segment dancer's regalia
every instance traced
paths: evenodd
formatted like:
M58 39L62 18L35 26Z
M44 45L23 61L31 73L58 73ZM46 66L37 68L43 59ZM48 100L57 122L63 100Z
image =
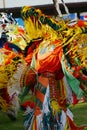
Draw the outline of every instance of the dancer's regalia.
M22 27L18 26L15 20L12 16L11 14L6 14L8 13L1 12L0 15L0 109L3 111L13 120L17 118L17 114L19 109L19 105L18 92L19 94L21 90L20 87L20 78L24 63L23 56L23 49L26 45L26 43L23 38L24 30Z
M83 130L85 126L79 127L78 127L74 124L73 119L73 115L67 106L74 103L73 102L73 94L75 94L76 95L78 100L85 95L86 97L87 89L87 51L87 23L83 21L79 20L75 24L71 26L70 22L64 21L63 19L58 21L57 21L51 17L44 15L39 9L35 9L30 7L24 7L21 12L22 17L24 21L26 31L29 36L30 42L26 48L26 54L25 61L27 62L27 66L24 71L21 78L21 87L24 87L24 92L21 98L23 100L23 96L29 95L29 91L32 91L32 96L29 101L28 101L20 106L26 110L25 113L25 120L24 124L27 130Z

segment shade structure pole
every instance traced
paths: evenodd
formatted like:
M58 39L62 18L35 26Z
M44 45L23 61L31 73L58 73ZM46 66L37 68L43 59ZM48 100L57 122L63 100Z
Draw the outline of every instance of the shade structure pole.
M5 0L3 0L3 8L5 8Z
M53 2L58 14L61 18L62 14L62 13L60 9L58 0L53 0Z
M61 0L63 5L65 9L65 11L69 16L69 10L64 1L65 0Z
M62 13L60 9L59 2L59 0L53 0L54 5L56 9L59 16L62 17ZM69 10L64 1L65 0L61 0L61 2L64 8L67 15L69 15Z

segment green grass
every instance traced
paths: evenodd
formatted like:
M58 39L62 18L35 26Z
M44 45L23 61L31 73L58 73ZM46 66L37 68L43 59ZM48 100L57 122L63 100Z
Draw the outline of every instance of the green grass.
M0 130L25 130L23 123L23 119L22 112L19 112L17 119L18 120L12 121L11 121L7 115L5 113L1 112L0 113Z
M80 103L76 105L70 106L71 111L73 112L74 117L74 121L78 126L83 125L85 124L87 127L87 102L83 103Z
M0 112L0 130L25 130L23 123L23 115L21 114L24 114L20 111L18 115L17 120L13 121L11 121L7 115L1 111ZM80 104L72 106L70 106L70 110L73 112L74 116L74 121L78 126L86 124L87 126L87 103L80 103Z

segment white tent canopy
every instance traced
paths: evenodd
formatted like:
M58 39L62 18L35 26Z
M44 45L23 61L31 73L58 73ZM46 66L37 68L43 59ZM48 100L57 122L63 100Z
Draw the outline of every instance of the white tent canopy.
M15 7L21 7L27 5L31 6L40 5L52 4L53 3L52 0L0 0L0 8L4 8ZM71 3L76 2L76 3L79 2L87 2L87 0L72 0L74 1L70 0L64 0L66 4L67 3ZM61 0L58 1L61 3Z

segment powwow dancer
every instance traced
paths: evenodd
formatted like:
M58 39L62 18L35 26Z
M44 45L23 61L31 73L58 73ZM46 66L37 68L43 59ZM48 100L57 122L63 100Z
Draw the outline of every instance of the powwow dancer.
M23 55L23 49L26 45L24 44L27 42L25 42L23 37L24 31L22 27L18 26L16 22L13 18L12 15L1 12L0 15L0 109L6 113L10 118L12 120L16 119L17 118L17 114L19 109L19 102L18 95L21 91L20 84L20 79L21 73L23 69L25 61L24 62ZM21 44L20 46L20 42L21 40Z
M84 130L85 126L81 126L81 127L76 126L73 120L73 115L67 106L70 104L73 104L73 92L77 97L79 100L84 94L86 97L87 91L87 52L86 54L87 46L86 42L87 40L87 23L84 21L78 20L75 24L71 26L68 22L64 21L63 19L58 21L49 16L44 15L41 11L41 10L26 6L22 8L21 15L24 21L26 31L29 36L31 40L31 41L26 49L27 51L27 55L25 58L26 63L27 61L27 65L22 75L21 80L21 86L25 90L21 98L21 99L32 90L32 97L29 101L22 105L25 109L25 120L24 124L27 130ZM31 99L35 99L32 103Z

